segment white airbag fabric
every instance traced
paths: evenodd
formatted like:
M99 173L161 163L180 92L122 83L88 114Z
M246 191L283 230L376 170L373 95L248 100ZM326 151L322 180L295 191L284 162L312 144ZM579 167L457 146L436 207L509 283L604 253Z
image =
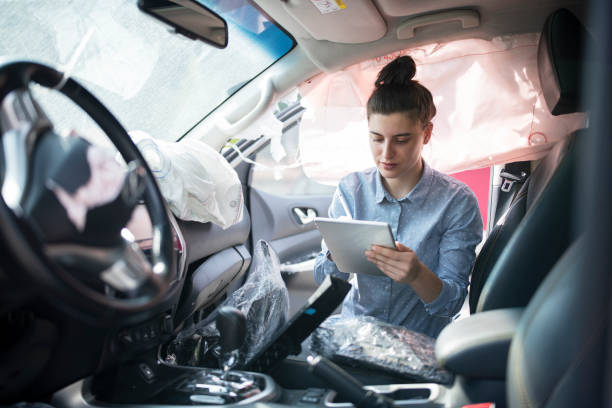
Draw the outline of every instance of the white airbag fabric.
M542 96L537 69L537 50L539 33L495 38L491 41L474 39L435 44L404 50L357 64L338 72L321 74L299 86L303 104L307 109L300 124L300 141L303 162L312 164L304 167L307 175L320 181L332 183L350 171L360 170L373 165L368 146L368 134L365 106L377 74L382 67L397 56L407 54L414 58L417 65L416 79L432 92L437 109L431 141L423 150L423 155L430 165L440 171L450 173L514 161L538 159L546 153L554 143L572 131L585 126L585 114L576 114L553 117L548 110Z
M143 131L132 131L130 133L155 176L161 191L173 213L179 218L187 221L212 222L226 229L240 220L242 216L243 200L241 183L236 173L223 156L203 142L191 139L185 139L178 142L169 142L153 138Z

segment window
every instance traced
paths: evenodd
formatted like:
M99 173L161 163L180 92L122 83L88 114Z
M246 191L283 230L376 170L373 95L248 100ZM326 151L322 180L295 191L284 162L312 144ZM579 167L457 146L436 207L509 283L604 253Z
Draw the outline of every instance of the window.
M88 0L69 2L60 6L53 0L7 0L2 3L0 18L0 55L15 59L25 59L39 61L57 68L74 77L102 101L128 130L142 130L157 138L177 140L241 87L287 53L294 45L294 41L247 0L220 1L208 0L202 2L213 8L228 21L229 44L227 48L220 50L198 41L194 41L170 32L168 27L140 11L135 0ZM75 117L68 106L71 102L66 99L36 95L60 132L64 126L75 126L80 132L95 131L83 113Z
M255 188L270 194L281 195L330 195L334 192L336 182L324 184L308 176L304 170L304 166L309 164L302 162L300 131L300 125L305 109L301 104L300 94L296 90L288 96L282 99L273 109L266 113L264 120L274 123L274 126L263 126L262 134L270 138L270 142L255 155L255 163L251 175L251 187ZM271 128L277 128L276 134L265 134L266 130L270 131ZM255 130L254 137L259 136L259 132ZM260 121L258 128L262 128Z

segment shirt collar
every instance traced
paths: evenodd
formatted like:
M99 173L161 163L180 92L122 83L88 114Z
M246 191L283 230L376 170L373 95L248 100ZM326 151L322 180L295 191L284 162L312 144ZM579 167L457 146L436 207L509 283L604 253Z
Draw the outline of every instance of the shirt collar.
M375 197L377 203L381 203L385 198L390 202L407 200L412 202L420 198L425 196L431 183L433 175L433 170L423 158L423 173L420 179L412 190L405 196L398 200L393 197L384 187L382 181L382 177L377 169Z

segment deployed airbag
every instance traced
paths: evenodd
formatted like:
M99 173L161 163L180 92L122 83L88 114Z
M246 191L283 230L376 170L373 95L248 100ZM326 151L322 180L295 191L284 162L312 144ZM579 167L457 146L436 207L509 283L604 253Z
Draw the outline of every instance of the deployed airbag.
M301 103L306 109L300 122L300 147L306 175L322 183L334 184L345 174L374 165L370 154L366 113L366 103L373 89L376 76L381 68L398 56L409 55L414 58L417 66L416 80L431 90L437 113L433 119L433 133L430 141L423 149L423 156L431 167L448 174L510 162L541 159L564 135L586 126L586 116L580 112L554 118L546 106L539 81L537 65L538 33L531 33L493 38L489 41L480 39L469 39L425 45L396 52L361 62L336 72L319 74L300 85ZM342 152L342 160L338 160L338 153Z
M236 172L221 155L205 143L194 139L185 139L178 142L170 142L154 138L141 131L132 131L130 133L155 176L161 191L172 211L179 218L187 221L212 222L226 229L240 221L242 214L243 202L242 187Z

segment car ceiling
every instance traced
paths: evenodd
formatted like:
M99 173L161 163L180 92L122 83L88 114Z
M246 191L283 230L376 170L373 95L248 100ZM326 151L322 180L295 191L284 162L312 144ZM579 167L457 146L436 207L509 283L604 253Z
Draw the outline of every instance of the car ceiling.
M318 12L311 0L254 0L258 5L283 27L293 35L300 47L318 68L324 71L331 72L355 63L391 52L442 40L447 41L468 38L480 38L489 39L500 35L529 32L539 32L547 16L553 11L561 7L570 8L583 22L586 16L585 1L577 0L475 0L470 2L446 0L344 0L345 9L324 15ZM450 10L474 10L480 15L480 24L474 28L462 29L458 22L435 24L419 28L412 39L398 39L397 30L408 20L425 15ZM371 32L377 32L376 18L382 18L385 28L381 39L374 33L370 38L362 33L357 36L367 38L353 43L334 41L351 37L351 31L356 31L356 20L371 22ZM361 27L359 31L368 29Z

